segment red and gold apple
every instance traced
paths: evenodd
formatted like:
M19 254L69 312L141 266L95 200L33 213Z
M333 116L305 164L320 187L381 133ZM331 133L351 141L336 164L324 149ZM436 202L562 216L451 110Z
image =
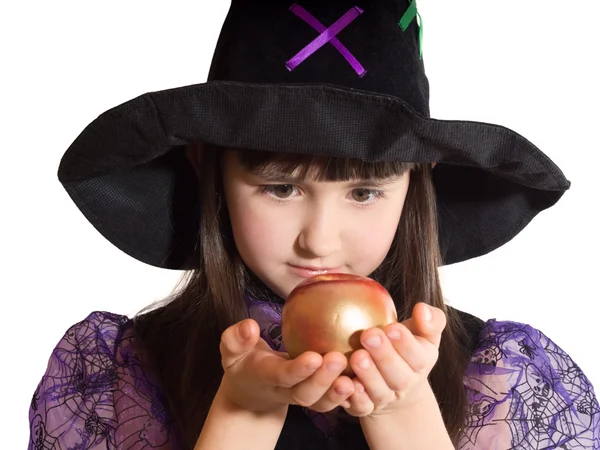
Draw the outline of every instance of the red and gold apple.
M397 321L396 308L390 295L384 287L373 279L349 274L330 273L314 276L305 280L295 287L284 304L282 320L282 338L287 351L292 359L307 351L313 351L323 355L332 351L339 351L349 359L352 352L363 347L360 343L360 335L363 330L374 327L382 327ZM348 364L343 374L351 376L352 372Z

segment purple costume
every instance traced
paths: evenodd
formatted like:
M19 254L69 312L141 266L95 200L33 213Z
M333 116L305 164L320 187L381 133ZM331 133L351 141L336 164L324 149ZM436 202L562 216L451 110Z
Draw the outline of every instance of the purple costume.
M29 450L54 449L145 449L180 450L180 446L166 410L160 388L144 368L143 351L137 346L132 322L128 317L102 312L94 312L81 322L70 328L53 351L46 371L33 396L30 411L30 437ZM460 449L600 449L600 409L591 383L567 354L539 331L528 325L506 321L489 320L485 324L477 342L477 349L464 376L469 402L469 412ZM275 349L284 350L280 332L280 309L272 303L248 298L248 312L260 325L262 337ZM325 415L303 409L325 444L321 448L343 449L351 446L336 444L336 423Z

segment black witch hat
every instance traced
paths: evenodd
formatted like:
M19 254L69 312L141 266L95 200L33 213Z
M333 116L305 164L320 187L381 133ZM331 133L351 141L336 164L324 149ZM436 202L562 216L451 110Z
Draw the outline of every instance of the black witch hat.
M138 260L161 268L184 269L192 254L197 237L200 207L195 188L197 179L181 148L190 142L201 142L224 147L357 158L370 161L438 162L432 173L437 194L440 242L444 264L450 264L486 254L511 240L541 211L555 204L570 185L559 168L541 151L521 135L501 126L474 122L437 120L429 117L429 90L421 53L421 37L414 0L304 0L297 2L282 0L233 0L219 39L207 83L144 94L102 114L81 133L63 156L58 175L69 195L92 224L114 245Z

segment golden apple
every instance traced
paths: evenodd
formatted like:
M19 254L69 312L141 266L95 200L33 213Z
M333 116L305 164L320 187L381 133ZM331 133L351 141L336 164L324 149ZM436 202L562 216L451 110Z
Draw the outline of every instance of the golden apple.
M355 275L347 274L329 273L308 278L295 287L284 304L282 319L282 335L284 346L292 359L307 351L313 351L322 355L334 351L342 352L348 360L353 351L361 348L360 335L363 330L374 327L382 327L397 321L397 312L393 301L387 290L379 283L372 279ZM353 374L348 363L344 373L349 376Z

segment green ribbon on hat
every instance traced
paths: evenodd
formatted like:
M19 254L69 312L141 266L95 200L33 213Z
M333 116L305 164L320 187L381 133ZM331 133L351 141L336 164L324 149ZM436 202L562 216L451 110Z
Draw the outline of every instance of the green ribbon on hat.
M417 9L416 0L409 0L410 5L401 18L398 24L403 31L406 31L408 27L416 17L418 17L419 33L419 55L422 60L422 48L423 34L422 19Z

